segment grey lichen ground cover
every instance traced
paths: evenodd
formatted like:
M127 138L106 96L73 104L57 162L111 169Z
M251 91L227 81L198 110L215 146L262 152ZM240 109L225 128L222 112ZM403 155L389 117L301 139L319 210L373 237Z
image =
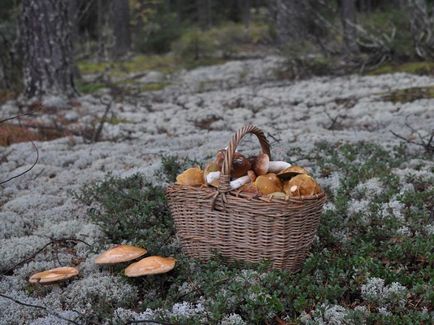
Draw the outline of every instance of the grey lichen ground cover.
M416 142L430 134L434 119L434 99L426 96L405 101L388 101L386 94L403 89L434 86L434 78L402 74L371 76L324 77L295 82L277 81L274 73L281 61L277 58L267 58L198 69L173 76L170 87L154 92L144 92L115 104L111 111L113 123L105 124L101 142L89 143L80 137L74 136L36 143L41 158L32 172L3 185L0 200L0 293L27 304L43 306L47 309L27 307L0 296L0 324L66 324L68 319L80 323L108 323L123 324L129 321L150 319L183 324L251 324L277 321L276 316L289 322L320 324L360 324L377 322L395 324L433 322L434 280L433 158L422 147L403 145L389 130ZM273 157L308 166L327 192L328 198L316 239L302 271L294 275L281 271L269 271L266 262L258 266L228 263L218 256L206 264L186 258L181 252L163 193L164 186L186 165L203 163L228 142L232 133L248 121L264 129L273 144ZM92 261L101 250L119 242L145 246L152 254L173 255L179 261L172 273L141 279L127 280L122 274L122 267L100 268ZM31 143L20 143L1 150L0 174L4 179L17 174L32 165L34 154ZM28 284L27 279L33 272L64 265L77 265L81 273L77 279L61 284L42 287ZM81 97L79 106L74 106L76 124L90 123L91 117L102 117L105 109L95 94ZM2 117L17 114L17 104L10 101L1 108ZM259 148L254 138L248 138L240 150L255 153ZM20 263L48 244L43 250L25 262ZM47 120L51 116L42 114L38 119Z

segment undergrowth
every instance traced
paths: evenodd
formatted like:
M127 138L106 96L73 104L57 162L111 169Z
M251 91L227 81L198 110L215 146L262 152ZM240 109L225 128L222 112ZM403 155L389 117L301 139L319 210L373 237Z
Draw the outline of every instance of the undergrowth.
M320 324L324 323L345 324L428 324L433 322L434 290L434 227L433 212L434 191L431 160L409 154L405 147L397 147L390 150L368 143L332 145L322 142L312 152L292 151L287 154L294 158L294 154L316 163L314 173L328 194L328 203L324 210L316 239L301 271L295 274L279 270L270 270L268 262L255 265L229 262L217 255L205 264L184 256L175 237L173 222L165 200L163 187L149 182L138 174L124 179L108 176L103 182L87 186L76 197L89 207L89 217L102 227L111 243L127 242L147 247L150 254L173 255L177 260L177 267L171 272L164 275L128 280L140 292L132 310L124 310L105 315L113 322L121 324L129 320L152 319L175 324L276 324L284 320L289 324L297 323ZM187 166L198 163L166 156L156 179L162 183L174 181L177 174ZM407 163L417 161L413 174L406 172ZM424 169L429 176L420 176Z

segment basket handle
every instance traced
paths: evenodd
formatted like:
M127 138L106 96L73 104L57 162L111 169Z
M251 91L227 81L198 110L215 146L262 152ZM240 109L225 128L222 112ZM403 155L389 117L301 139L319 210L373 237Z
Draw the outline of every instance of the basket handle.
M219 181L219 186L218 191L222 193L229 192L230 190L230 175L232 167L232 162L235 151L241 140L246 134L251 133L255 135L258 139L261 146L262 152L268 155L271 160L270 149L270 145L264 134L264 132L255 126L250 124L243 127L236 132L233 136L229 144L225 153L224 158L221 174Z

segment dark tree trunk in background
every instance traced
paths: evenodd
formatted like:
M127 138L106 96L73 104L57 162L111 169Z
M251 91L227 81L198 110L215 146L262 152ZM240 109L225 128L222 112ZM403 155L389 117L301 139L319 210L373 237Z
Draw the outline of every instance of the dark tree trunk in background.
M251 19L250 13L251 5L250 0L238 0L238 5L241 15L241 19L245 27L249 27Z
M131 45L131 36L129 23L130 19L129 6L128 0L112 0L111 8L112 16L112 21L114 41L114 45L111 52L113 57L118 58L124 55L130 51Z
M201 27L206 28L210 28L212 25L212 16L211 12L212 8L212 0L196 0L197 11L198 15L198 21Z
M302 40L307 34L306 30L307 8L306 1L302 0L275 0L275 1L272 7L275 24L275 27L277 36L277 40L280 45L284 45L290 41L295 41Z
M25 95L29 97L46 95L47 94L73 96L75 92L73 77L73 49L71 37L71 28L68 13L68 5L67 0L22 0L22 6L20 30L21 41L23 49L24 71L24 89Z
M356 21L356 11L355 0L341 0L341 5L340 10L341 20L343 28L345 44L348 52L354 53L358 51L357 38L357 31L355 27Z

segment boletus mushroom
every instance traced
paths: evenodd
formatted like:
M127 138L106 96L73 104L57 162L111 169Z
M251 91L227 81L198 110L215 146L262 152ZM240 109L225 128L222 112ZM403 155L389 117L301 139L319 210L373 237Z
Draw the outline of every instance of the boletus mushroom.
M127 245L118 245L104 252L97 257L96 256L95 263L101 265L114 264L126 262L134 260L146 254L147 250L143 248Z
M241 154L237 152L235 152L232 162L231 177L235 179L243 176L247 174L248 170L250 170L251 166L249 161L246 157Z
M259 176L267 174L269 167L270 160L268 155L264 153L262 153L257 156L253 157L250 158L252 169L257 176Z
M196 167L194 167L186 170L182 173L176 177L176 183L180 185L199 186L204 184L204 176L203 172L200 168Z
M270 194L276 192L281 192L282 190L282 185L279 179L276 174L272 173L267 173L269 174L258 176L256 179L255 184L257 188L262 195L265 195Z
M295 176L299 175L300 174L309 174L309 172L301 166L294 165L287 168L286 168L277 174L278 177L282 180L288 180Z
M128 277L136 277L148 275L159 274L168 272L173 269L176 263L175 259L171 257L150 256L128 266L125 270L125 275Z
M306 174L299 174L284 183L284 190L286 194L290 197L310 196L321 192L321 189L318 183L310 176Z
M51 283L63 281L71 278L79 274L78 269L73 267L59 267L52 269L48 270L34 274L29 278L29 282L32 283L48 284Z

